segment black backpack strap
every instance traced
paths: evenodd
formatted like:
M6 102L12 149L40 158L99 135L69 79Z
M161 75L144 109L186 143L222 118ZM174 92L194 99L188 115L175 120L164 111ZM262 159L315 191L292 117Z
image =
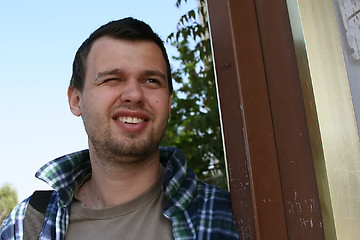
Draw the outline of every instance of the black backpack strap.
M35 191L31 197L28 204L25 215L24 226L24 240L37 240L39 237L42 228L47 207L51 197L53 190L47 190L45 191Z

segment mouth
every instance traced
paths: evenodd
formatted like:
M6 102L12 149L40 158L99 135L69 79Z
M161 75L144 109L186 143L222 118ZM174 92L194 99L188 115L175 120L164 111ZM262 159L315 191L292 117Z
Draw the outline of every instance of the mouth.
M117 120L123 122L123 123L132 124L137 124L145 121L147 120L143 119L137 117L125 116L120 116L122 117L118 117Z

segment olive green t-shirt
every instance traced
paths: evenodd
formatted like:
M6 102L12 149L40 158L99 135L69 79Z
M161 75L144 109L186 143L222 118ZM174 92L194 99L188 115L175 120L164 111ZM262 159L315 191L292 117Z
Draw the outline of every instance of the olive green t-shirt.
M173 239L172 232L171 221L163 215L163 209L168 201L161 190L161 176L156 183L146 192L136 199L121 205L104 209L93 209L85 208L81 202L76 199L72 202L69 226L66 235L66 240L97 239L110 239L139 240L144 239L148 240L155 239Z

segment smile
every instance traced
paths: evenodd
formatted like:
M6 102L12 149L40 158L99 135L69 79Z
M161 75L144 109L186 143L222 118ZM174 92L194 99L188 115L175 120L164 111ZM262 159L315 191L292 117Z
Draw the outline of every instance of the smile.
M138 117L132 117L126 116L124 117L119 117L118 120L125 123L132 124L136 124L144 121L144 119L136 118Z

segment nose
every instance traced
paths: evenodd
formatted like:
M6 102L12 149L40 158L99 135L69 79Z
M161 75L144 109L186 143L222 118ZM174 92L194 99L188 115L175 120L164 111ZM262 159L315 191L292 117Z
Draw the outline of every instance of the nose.
M122 86L120 100L123 102L138 104L143 102L143 93L140 82L134 81L128 81L127 83Z

